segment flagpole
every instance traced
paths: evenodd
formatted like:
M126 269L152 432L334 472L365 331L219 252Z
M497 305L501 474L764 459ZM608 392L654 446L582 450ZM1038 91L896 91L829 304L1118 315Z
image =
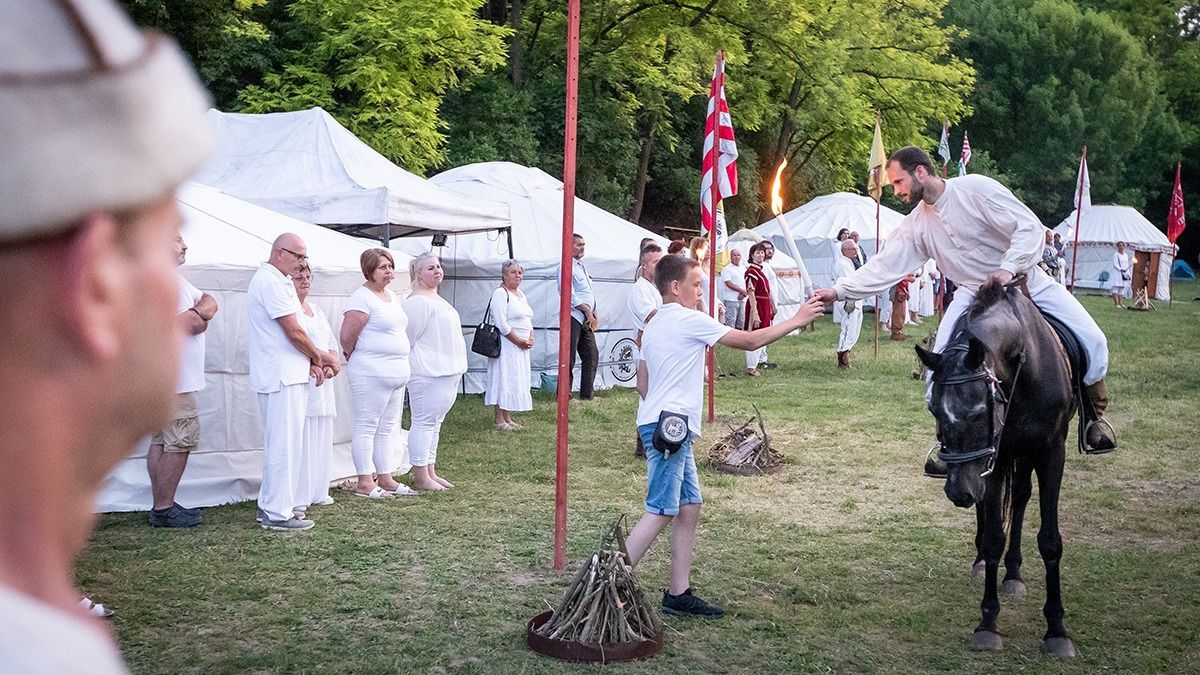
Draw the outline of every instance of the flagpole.
M564 139L562 247L560 267L559 337L558 360L554 535L554 550L553 569L562 570L565 566L566 515L568 466L569 404L571 371L569 366L571 321L572 271L574 227L573 217L575 192L576 136L579 34L580 30L580 0L568 0L568 25L566 79L566 103Z
M1178 248L1175 244L1176 235L1175 239L1169 239L1173 250L1171 262L1169 266L1168 281L1168 308L1171 309L1174 295L1173 288L1173 273L1174 263L1176 259ZM1174 202L1176 190L1181 190L1180 177L1181 179L1181 162L1177 162L1177 169L1175 183L1172 193L1171 206L1169 209L1168 224L1168 234L1170 234L1171 226L1171 214L1174 210Z
M722 78L718 92L718 100L713 102L716 119L713 130L713 141L710 151L710 160L712 169L711 200L710 204L712 219L709 231L709 291L708 306L711 316L715 316L716 256L716 233L718 226L718 215L717 210L720 199L720 167L718 161L720 140L720 108L719 99L723 92L723 50L717 50L714 74ZM715 347L707 347L706 352L707 376L707 422L715 422Z
M1081 165L1079 183L1076 200L1076 213L1077 215L1073 248L1073 254L1071 270L1071 277L1070 290L1073 295L1075 292L1076 272L1078 265L1078 246L1080 231L1080 226L1082 211L1082 196L1085 182L1083 173L1086 162L1087 147L1085 143L1082 150Z
M882 182L882 178L877 178L879 193L876 197L876 235L875 240L876 244L875 255L878 256L880 243L880 232L881 202L883 190ZM879 333L879 295L877 292L874 299L875 303L875 314L873 318L874 330L874 342L873 346L874 352L873 356L878 357ZM881 126L881 111L877 110L876 127L878 130ZM886 157L884 163L884 167L880 168L880 172L886 169Z

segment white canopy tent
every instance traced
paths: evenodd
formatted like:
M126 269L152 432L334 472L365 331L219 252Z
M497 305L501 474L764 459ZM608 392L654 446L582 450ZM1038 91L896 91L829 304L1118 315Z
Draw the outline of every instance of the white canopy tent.
M1100 289L1108 289L1111 283L1112 261L1117 242L1124 241L1127 245L1127 253L1150 261L1157 254L1157 263L1153 293L1155 299L1168 300L1170 296L1170 273L1174 255L1174 248L1165 235L1133 207L1119 205L1097 205L1084 209L1080 222L1078 250L1079 264L1075 272L1076 287ZM1071 279L1070 266L1074 265L1073 254L1077 213L1073 212L1053 230L1062 236L1068 267L1065 279Z
M539 382L542 374L554 377L557 367L559 290L558 277L561 254L563 183L538 169L505 162L486 162L456 168L430 178L432 183L458 197L507 203L513 218L512 236L515 255L525 269L522 287L534 311L535 345L531 353L533 386ZM600 356L596 387L633 386L635 373L632 357L634 331L625 301L635 278L641 240L646 236L665 246L667 240L576 197L574 231L584 236L588 246L582 261L593 282L600 325L596 338ZM440 253L446 276L440 293L456 307L468 332L481 321L492 293L499 283L501 264L508 259L508 245L499 233L477 233L450 238ZM487 359L469 352L469 371L463 381L466 393L479 393L485 390ZM411 255L430 249L430 237L394 240L392 246Z
M188 506L209 506L256 498L261 477L262 432L257 400L248 382L246 290L252 276L269 254L271 244L280 233L296 232L307 244L314 276L309 302L320 307L338 334L345 299L363 283L358 257L371 243L271 212L199 184L188 184L176 196L185 219L182 231L188 250L182 274L198 288L214 296L220 308L206 332L206 387L200 394L201 435L199 449L193 452L179 487L177 501ZM96 504L99 511L147 510L152 505L145 463L146 440L105 481ZM338 412L334 433L333 478L354 475L349 446L353 414L347 377L339 376L325 386L335 386ZM398 434L393 463L396 470L408 470L402 434ZM407 273L401 272L393 289L401 293L409 287ZM396 267L406 271L408 258L400 255Z
M876 202L865 196L842 192L815 198L804 205L783 214L798 250L816 287L831 287L836 279L836 259L839 254L836 236L842 228L859 232L860 245L869 258L876 253ZM774 218L752 229L757 235L772 240L777 251L787 252L781 225ZM904 215L886 207L880 207L880 249L889 236L899 227Z
M307 110L267 114L235 114L210 110L208 115L217 137L217 153L195 178L196 182L217 187L226 193L304 221L379 240L430 233L460 233L503 229L511 226L508 210L503 203L479 201L449 194L423 178L401 169L364 143L320 107Z

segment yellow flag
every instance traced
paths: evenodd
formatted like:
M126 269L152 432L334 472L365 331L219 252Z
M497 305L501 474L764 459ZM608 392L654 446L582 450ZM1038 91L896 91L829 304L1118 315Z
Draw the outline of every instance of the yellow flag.
M877 116L869 162L868 190L870 195L877 201L881 199L883 186L891 184L885 170L886 156L881 135L880 118Z

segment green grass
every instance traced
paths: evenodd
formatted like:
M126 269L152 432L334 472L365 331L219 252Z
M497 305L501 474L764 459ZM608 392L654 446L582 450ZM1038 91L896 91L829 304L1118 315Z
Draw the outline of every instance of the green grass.
M881 341L878 358L872 358L869 322L847 374L834 370L835 327L823 318L815 332L789 338L769 349L780 368L755 381L741 376L717 380L719 420L741 424L758 404L774 442L791 463L780 475L747 479L700 469L705 498L693 579L699 592L728 606L727 618L712 623L667 619L667 648L649 663L609 666L613 672L962 672L966 671L1179 672L1200 670L1200 395L1199 285L1177 284L1180 303L1149 313L1117 311L1105 297L1083 299L1111 339L1111 416L1120 437L1121 451L1105 457L1068 456L1061 507L1064 603L1080 657L1065 663L1039 655L1045 578L1036 547L1037 504L1030 504L1024 540L1027 598L1004 601L1000 623L1007 644L1001 654L971 654L967 642L978 617L981 586L967 574L972 557L973 514L955 508L918 468L932 436L911 344ZM636 394L625 390L599 393L594 402L572 406L567 571L551 571L555 417L551 398L539 395L521 433L494 432L489 411L478 396L459 399L443 431L439 470L460 486L451 493L378 503L336 494L337 504L312 510L319 525L310 532L284 536L258 529L250 503L205 510L205 525L190 531L151 530L142 514L105 514L76 574L86 592L118 610L113 627L134 672L397 672L540 673L589 669L550 660L524 649L524 622L554 602L614 516L642 512L645 468L631 457ZM637 571L651 598L666 584L667 551L664 538ZM742 373L742 354L722 349L718 358L724 372ZM701 456L721 431L710 424L699 444Z

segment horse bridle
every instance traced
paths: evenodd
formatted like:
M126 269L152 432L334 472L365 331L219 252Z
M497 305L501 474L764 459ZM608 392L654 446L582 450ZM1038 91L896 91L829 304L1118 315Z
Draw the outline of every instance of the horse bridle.
M988 436L991 442L988 446L968 451L963 451L945 446L940 439L936 450L938 458L947 465L964 464L980 459L986 458L987 462L979 477L987 478L994 470L1000 444L1010 407L1012 392L1006 397L993 370L984 363L978 371L945 379L939 382L942 386L954 386L982 380L987 380L989 393L987 403L990 413L988 417L991 428ZM1022 367L1025 361L1025 355L1023 349L1012 381L1014 390ZM946 348L945 353L956 351L966 352L969 348L965 343ZM999 411L1002 405L1003 412ZM944 452L948 449L953 452Z

